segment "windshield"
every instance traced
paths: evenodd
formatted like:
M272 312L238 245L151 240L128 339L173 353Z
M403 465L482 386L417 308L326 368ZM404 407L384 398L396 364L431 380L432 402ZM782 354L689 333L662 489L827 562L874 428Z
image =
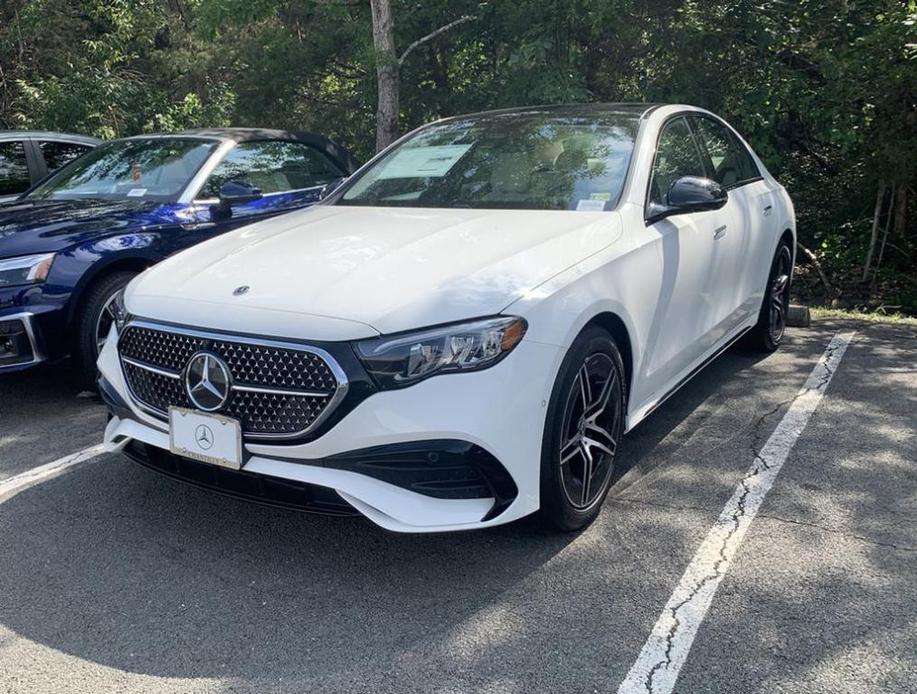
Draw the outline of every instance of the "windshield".
M638 117L625 114L604 114L584 116L557 115L549 112L493 114L459 119L426 127L376 163L352 183L336 204L383 206L569 210L599 211L614 208L623 187L637 130Z
M70 199L87 198L120 199L127 198L165 200L174 199L180 194L217 145L215 140L187 138L149 138L117 141L102 145L88 153L47 180L27 196L32 199Z

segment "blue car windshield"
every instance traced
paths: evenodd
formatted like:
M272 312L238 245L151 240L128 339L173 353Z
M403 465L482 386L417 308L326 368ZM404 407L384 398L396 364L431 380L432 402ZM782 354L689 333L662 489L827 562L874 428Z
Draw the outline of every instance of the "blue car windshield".
M178 197L218 144L215 140L192 138L150 138L117 141L101 145L64 168L29 193L28 199L137 199L172 200Z
M639 123L639 117L620 113L565 114L534 110L530 112L500 113L454 119L426 127L399 145L350 183L336 203L342 205L603 211L614 208L623 189Z

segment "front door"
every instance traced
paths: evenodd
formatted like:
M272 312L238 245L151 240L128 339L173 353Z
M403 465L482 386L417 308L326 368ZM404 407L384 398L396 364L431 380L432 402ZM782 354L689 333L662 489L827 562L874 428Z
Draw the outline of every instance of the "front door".
M661 395L710 351L721 337L718 331L733 292L730 279L718 275L729 259L724 243L734 222L729 206L716 210L672 215L646 226L647 241L656 245L661 277L660 290L651 330L648 336L642 377L649 393ZM682 176L707 176L704 156L685 117L677 117L665 125L659 137L646 203L665 204L667 192L673 183Z
M751 156L737 137L720 122L706 115L695 115L690 118L696 134L708 157L709 177L721 184L728 192L727 210L730 215L728 234L720 241L721 262L716 269L717 275L732 288L732 293L724 307L722 328L725 333L732 333L743 324L756 317L761 305L769 262L760 262L761 257L770 258L773 249L764 249L776 237L766 226L769 217L773 218L774 196L768 185L762 178Z

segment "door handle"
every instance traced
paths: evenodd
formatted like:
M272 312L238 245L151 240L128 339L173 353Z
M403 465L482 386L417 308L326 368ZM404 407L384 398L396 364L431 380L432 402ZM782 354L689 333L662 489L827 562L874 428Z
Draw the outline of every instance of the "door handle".
M727 227L726 225L723 225L714 230L714 240L718 240L722 238L726 235Z
M768 205L763 208L763 212L764 216L770 216L773 210L773 206L772 205Z

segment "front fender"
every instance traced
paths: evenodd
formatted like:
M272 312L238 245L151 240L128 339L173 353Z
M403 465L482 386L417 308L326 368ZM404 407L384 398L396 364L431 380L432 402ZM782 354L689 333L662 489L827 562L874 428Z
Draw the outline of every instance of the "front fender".
M160 232L139 231L114 235L106 238L92 240L58 253L44 290L46 294L69 294L67 305L67 324L71 323L85 291L97 278L110 271L125 270L140 271L162 259L165 255L158 249Z

